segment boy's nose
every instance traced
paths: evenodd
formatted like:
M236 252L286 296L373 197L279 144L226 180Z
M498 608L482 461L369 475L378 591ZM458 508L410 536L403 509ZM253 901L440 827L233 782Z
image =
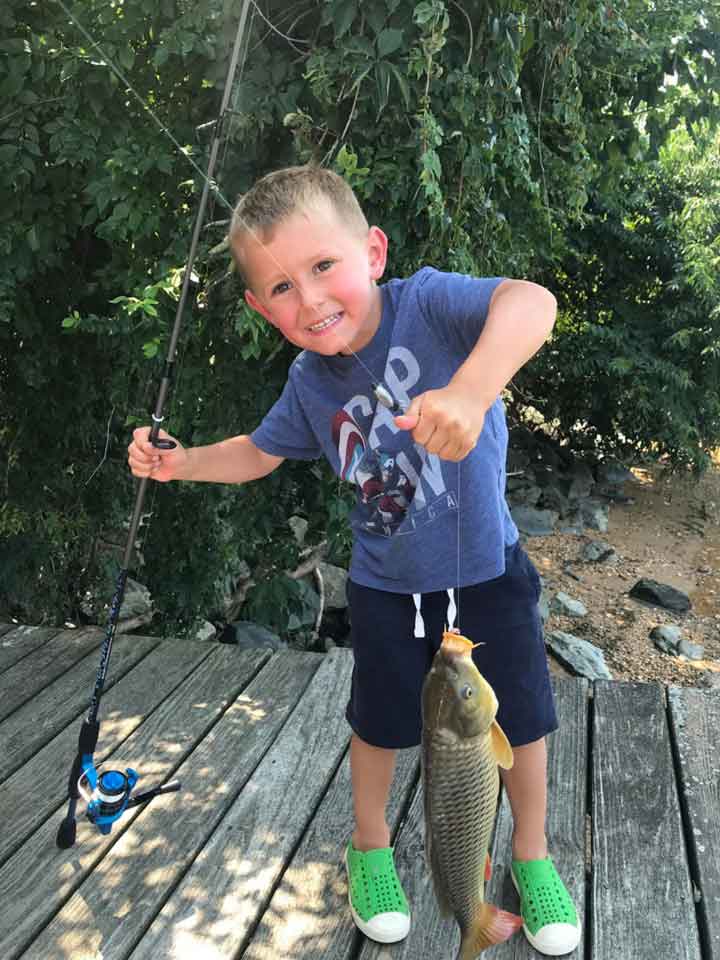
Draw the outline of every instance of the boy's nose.
M323 305L326 300L322 291L314 289L310 286L297 286L296 288L303 307L316 313Z

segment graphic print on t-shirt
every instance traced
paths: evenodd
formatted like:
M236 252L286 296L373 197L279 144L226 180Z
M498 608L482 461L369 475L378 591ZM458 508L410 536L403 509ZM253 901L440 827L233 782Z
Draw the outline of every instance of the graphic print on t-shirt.
M360 503L367 506L369 514L362 525L369 531L389 536L404 519L415 492L415 488L406 473L400 469L393 454L385 451L369 449L361 429L345 410L340 410L333 419L332 430L334 442L337 446L340 460L340 477L356 484Z
M364 509L363 527L366 531L388 537L411 533L451 510L458 510L455 492L447 491L441 460L411 441L399 448L398 435L408 436L396 426L392 415L384 407L375 405L370 397L355 395L334 417L332 423L332 437L339 456L339 476L356 485L359 506ZM418 381L419 367L415 358L406 348L392 348L388 356L386 380L392 383L394 395L402 397L405 403L410 402L406 391ZM358 420L366 424L369 434L367 438Z

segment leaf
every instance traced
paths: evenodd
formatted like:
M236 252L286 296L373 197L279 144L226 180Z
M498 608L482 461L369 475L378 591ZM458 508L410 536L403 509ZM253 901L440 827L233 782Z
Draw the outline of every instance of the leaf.
M358 11L358 6L355 0L342 0L337 6L333 20L335 32L335 38L340 39L344 34L348 32L354 21Z
M135 54L132 48L128 44L127 46L121 47L118 52L118 57L122 66L126 71L130 71L134 64L135 58Z
M402 30L391 28L383 30L378 36L377 41L378 56L383 59L400 48L403 42L404 34Z

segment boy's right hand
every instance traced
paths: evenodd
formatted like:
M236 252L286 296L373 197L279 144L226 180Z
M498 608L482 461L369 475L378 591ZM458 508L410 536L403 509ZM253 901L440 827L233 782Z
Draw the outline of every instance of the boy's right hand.
M189 458L187 450L174 438L161 429L157 437L164 439L173 440L177 446L171 450L164 450L153 446L149 441L150 427L143 427L135 430L133 434L133 439L128 448L128 461L132 474L137 477L147 477L156 481L165 482L175 479L181 479L183 475L183 469L187 467Z

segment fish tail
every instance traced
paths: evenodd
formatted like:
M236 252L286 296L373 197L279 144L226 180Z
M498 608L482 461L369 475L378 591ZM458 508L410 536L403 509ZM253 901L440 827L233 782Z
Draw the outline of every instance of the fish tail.
M523 924L522 917L500 909L494 905L483 903L471 925L463 934L457 960L475 960L478 954L490 946L504 942L512 936Z

